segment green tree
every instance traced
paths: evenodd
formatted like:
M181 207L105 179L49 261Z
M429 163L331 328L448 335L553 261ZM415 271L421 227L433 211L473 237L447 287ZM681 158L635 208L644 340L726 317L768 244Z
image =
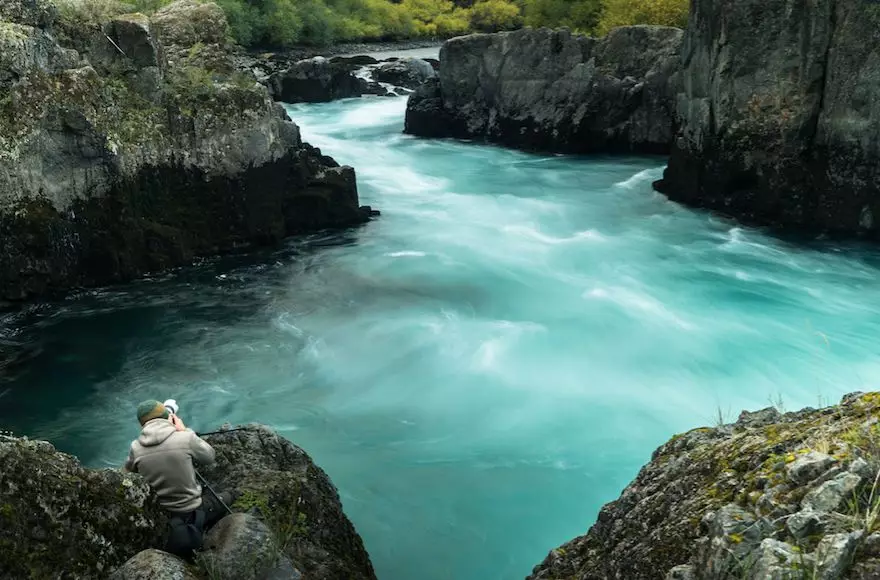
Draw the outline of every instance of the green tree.
M267 40L266 17L262 5L256 5L240 0L217 0L218 4L223 8L230 26L231 33L237 42L245 46L257 45Z
M267 5L264 27L265 32L264 41L271 45L285 47L292 46L301 41L304 36L305 24L300 12L300 8L296 0L273 0Z
M592 33L597 26L602 9L601 0L524 0L524 16L525 24L536 27L566 27L579 32Z
M522 23L520 7L505 0L483 0L473 5L470 14L470 24L473 29L484 32L496 32L504 30L511 30L520 27Z
M674 26L683 28L687 23L689 7L689 0L605 0L603 13L597 28L599 34L605 34L613 28L627 25L648 24Z

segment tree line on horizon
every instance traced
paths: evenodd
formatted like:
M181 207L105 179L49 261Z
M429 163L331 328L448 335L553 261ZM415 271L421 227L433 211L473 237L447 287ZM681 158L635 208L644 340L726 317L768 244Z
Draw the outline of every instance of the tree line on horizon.
M233 38L242 46L258 48L287 48L295 46L323 46L345 42L394 41L417 39L443 39L473 32L494 32L517 29L523 26L566 27L585 34L603 35L614 27L637 24L653 24L684 27L688 18L689 0L214 0L225 10ZM139 11L149 13L168 4L173 0L122 0Z

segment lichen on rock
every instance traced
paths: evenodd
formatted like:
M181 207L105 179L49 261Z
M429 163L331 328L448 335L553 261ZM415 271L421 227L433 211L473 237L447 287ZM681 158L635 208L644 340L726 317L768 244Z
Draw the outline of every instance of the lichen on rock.
M73 578L103 577L142 548L161 545L168 519L146 483L138 476L111 469L89 470L82 467L74 457L58 452L48 442L0 436L0 578L56 578L63 571Z
M880 473L880 396L876 393L847 395L838 406L782 414L771 408L758 413L744 413L735 424L701 428L676 436L655 451L651 460L616 500L604 506L590 532L551 552L530 576L532 580L622 578L634 580L663 577L714 580L729 578L766 579L873 577L880 573L880 495L877 478Z

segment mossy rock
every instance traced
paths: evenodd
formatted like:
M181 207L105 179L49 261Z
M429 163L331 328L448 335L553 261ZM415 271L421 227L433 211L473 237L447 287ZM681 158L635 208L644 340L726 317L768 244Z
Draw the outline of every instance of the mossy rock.
M167 524L166 514L158 505L146 482L138 476L111 469L89 470L82 468L74 457L58 452L47 442L0 436L0 577L22 579L103 577L133 555L145 549L162 545Z
M661 577L677 566L689 565L705 579L727 578L722 571L744 566L763 538L786 543L793 549L813 550L823 537L794 538L784 524L788 517L802 509L805 495L828 480L858 473L862 482L844 512L819 514L829 522L828 532L851 532L858 535L872 502L871 484L880 467L880 428L875 417L880 408L880 393L857 393L845 396L839 406L782 414L771 408L754 413L743 413L735 424L696 429L674 436L660 447L618 499L604 506L590 531L551 552L533 571L530 580L611 578L650 579ZM739 530L722 537L713 536L712 521L724 510L745 513L761 533L748 538ZM793 476L799 458L810 456L816 460L826 457L824 467ZM732 561L719 561L719 554L745 553ZM743 571L733 577L753 578ZM857 557L854 566L864 570Z
M217 452L217 465L203 471L203 475L219 490L234 490L238 495L233 510L255 514L266 523L285 553L305 577L317 580L345 579L358 580L375 580L375 573L361 539L343 511L338 492L325 472L316 466L305 451L265 427L253 426L245 430L209 436L208 440Z

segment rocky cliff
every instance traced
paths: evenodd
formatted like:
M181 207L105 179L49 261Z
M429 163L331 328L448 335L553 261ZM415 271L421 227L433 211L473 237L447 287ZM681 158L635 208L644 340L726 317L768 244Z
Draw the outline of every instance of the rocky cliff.
M419 136L471 138L491 141L518 148L576 153L629 151L655 153L668 151L675 130L674 105L680 61L681 30L667 27L634 26L617 29L600 39L570 34L567 30L525 29L513 32L472 35L448 40L441 49L439 80L427 83L412 95L408 103L405 132Z
M359 208L354 170L339 165L302 141L296 126L253 78L233 71L225 18L216 4L181 0L168 6L149 19L140 14L120 15L97 22L65 3L61 14L52 0L6 0L0 4L0 300L15 300L44 295L72 287L105 284L188 262L195 256L222 252L246 245L271 243L291 234L327 227L348 226L366 221L369 210Z
M317 580L375 580L375 574L360 537L342 510L338 493L326 474L299 448L262 425L207 437L216 451L217 464L201 472L214 488L237 492L238 498L231 508L237 513L224 519L209 535L204 551L193 566L160 551L167 531L167 519L142 477L112 469L94 470L82 468L74 457L58 452L49 443L0 435L0 578L87 578L142 579L192 580L226 578L241 580L307 578Z
M656 579L681 580L764 579L864 579L880 577L880 397L880 393L846 395L839 406L781 414L773 408L742 414L736 423L712 428L700 428L675 437L655 451L651 460L616 500L604 506L590 532L552 551L532 573L530 580Z
M666 172L656 187L673 199L718 210L755 222L815 231L876 236L880 211L880 136L880 4L861 0L819 0L811 2L766 2L759 0L696 0L691 7L689 25L683 45L683 81L676 101L681 124Z

